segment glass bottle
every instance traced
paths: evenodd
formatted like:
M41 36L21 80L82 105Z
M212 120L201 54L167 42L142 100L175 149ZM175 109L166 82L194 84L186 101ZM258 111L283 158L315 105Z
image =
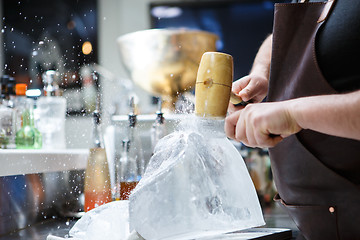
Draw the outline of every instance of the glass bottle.
M162 111L162 103L161 99L159 99L158 106L158 110L156 113L156 117L155 121L152 126L151 131L151 143L152 151L153 151L157 143L160 139L166 135L166 128L164 119Z
M14 101L14 105L16 113L16 120L15 124L16 132L22 127L22 115L26 109L26 104L28 100L26 96L27 86L26 84L16 84L15 87L15 92L16 96Z
M93 138L93 145L91 149L90 149L87 166L85 173L85 187L84 191L85 197L85 203L84 208L86 212L96 207L109 202L112 201L110 176L108 163L102 137L100 126L100 113L96 110L93 114L94 121Z
M15 141L17 150L18 149L38 149L42 148L42 136L41 134L35 126L34 123L34 114L33 109L34 103L32 99L25 99L25 105L23 110L21 114L21 127L16 133Z
M130 143L128 139L124 139L122 142L122 148L121 155L120 159L116 161L115 168L115 175L116 191L115 200L128 200L131 192L136 186L139 180L138 177L138 169L137 165L136 160L129 152L130 148Z
M0 108L0 147L4 149L11 149L15 148L15 137L16 133L15 120L16 114L14 107L14 99L15 91L14 86L15 82L13 78L9 76L5 75L1 77L1 90L0 101L1 101Z
M41 96L37 101L37 119L36 123L37 127L43 136L43 148L50 149L63 149L66 147L65 136L65 128L66 106L66 99L60 95L59 85L56 83L56 79L57 73L53 70L48 70L43 74L44 90L44 96Z
M135 106L134 97L130 97L130 104L131 110L128 116L129 122L129 124L127 130L127 135L126 139L128 139L129 151L128 149L129 155L130 155L134 158L137 165L138 171L138 181L142 177L145 171L146 167L146 163L144 157L142 145L142 142L140 138L137 126L137 116L135 112Z
M115 200L128 200L130 193L135 187L141 178L145 170L145 163L143 155L142 143L140 139L138 134L136 125L137 121L136 108L135 103L134 96L131 96L129 101L131 110L128 116L128 125L126 131L126 135L122 142L121 153L115 157L115 185L114 189L115 195Z
M90 113L95 110L96 106L96 98L97 92L96 85L97 75L89 65L85 65L80 69L80 73L82 81L81 91L83 96L84 105L86 112Z

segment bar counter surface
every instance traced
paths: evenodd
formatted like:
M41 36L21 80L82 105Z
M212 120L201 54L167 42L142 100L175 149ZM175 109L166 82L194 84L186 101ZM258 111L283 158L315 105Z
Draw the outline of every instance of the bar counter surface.
M46 240L49 235L55 236L52 239L68 238L69 231L78 219L74 218L52 218L50 219L44 219L44 220L20 230L0 237L0 240L19 240L17 239L26 240ZM264 227L269 228L279 228L290 229L292 233L292 238L270 238L273 239L296 239L298 234L298 230L296 226L284 210L283 210L275 203L270 207L264 208L263 212L266 224ZM271 239L269 238L257 238L260 239ZM234 240L238 238L230 238ZM242 237L237 239L243 239Z
M53 149L0 149L0 165L2 166L0 169L0 176L22 175L36 173L41 173L73 170L82 169L86 169L87 158L89 153L89 149L61 149L57 150Z

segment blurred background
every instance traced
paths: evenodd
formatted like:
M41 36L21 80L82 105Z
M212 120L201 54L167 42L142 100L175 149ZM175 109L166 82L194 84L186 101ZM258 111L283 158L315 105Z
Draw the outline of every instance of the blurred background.
M0 49L0 65L2 74L12 75L20 83L27 83L29 88L42 88L41 74L47 69L56 69L60 74L61 78L59 84L63 91L63 95L68 99L67 106L66 136L72 144L67 146L71 148L87 147L91 119L87 116L93 103L84 101L92 92L84 89L94 89L101 92L101 101L103 109L104 124L108 126L112 114L126 114L129 109L118 109L115 101L124 101L125 97L119 95L126 84L129 77L121 61L116 39L124 34L152 28L182 28L203 30L216 34L219 38L216 44L216 50L230 54L234 57L234 78L238 79L248 73L257 50L265 38L272 30L273 0L203 1L193 1L109 0L105 1L87 0L72 1L68 0L58 0L50 3L44 0L28 0L26 1L1 1L2 14L1 39L4 47ZM150 94L135 84L133 88L138 98L138 105L140 114L147 114L156 112L156 99ZM86 75L93 64L98 64L97 72L101 74L93 81L87 80ZM74 141L73 138L83 137L84 141Z

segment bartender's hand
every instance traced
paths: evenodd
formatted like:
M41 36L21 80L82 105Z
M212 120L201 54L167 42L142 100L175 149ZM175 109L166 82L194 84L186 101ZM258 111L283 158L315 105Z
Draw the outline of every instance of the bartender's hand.
M233 83L232 88L232 92L236 94L238 96L244 101L248 101L256 103L262 101L266 96L268 88L268 79L259 74L254 73L248 74L250 75L245 76L234 82ZM232 104L231 103L229 104L228 113L232 113L242 108L240 107L236 107Z
M268 79L264 77L259 74L254 73L251 73L251 74L243 77L233 83L232 87L232 91L242 98L244 102L245 101L248 101L252 100L252 102L261 102L266 96L268 88Z
M228 137L241 142L250 147L273 147L284 138L300 131L301 127L297 123L289 111L287 102L277 102L275 103L263 103L249 104L245 107L229 114L225 120L225 131Z

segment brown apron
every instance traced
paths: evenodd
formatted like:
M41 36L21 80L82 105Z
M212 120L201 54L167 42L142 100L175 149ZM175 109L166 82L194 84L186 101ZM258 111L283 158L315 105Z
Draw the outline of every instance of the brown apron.
M308 130L304 130L287 138L270 150L270 154L275 182L279 194L275 197L288 212L306 239L360 239L360 141L331 136ZM317 63L315 50L316 34L330 12L333 1L328 2L276 4L275 9L273 40L273 48L269 88L268 101L278 101L307 96L337 93L324 78Z

